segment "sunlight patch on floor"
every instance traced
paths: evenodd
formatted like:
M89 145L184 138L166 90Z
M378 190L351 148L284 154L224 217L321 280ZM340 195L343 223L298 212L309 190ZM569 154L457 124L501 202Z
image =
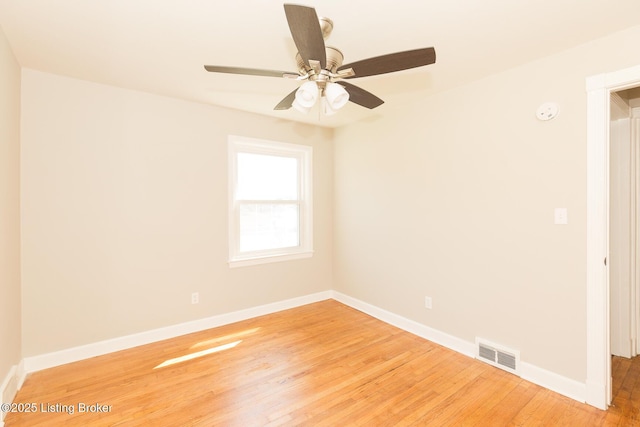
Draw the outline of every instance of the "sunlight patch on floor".
M242 342L242 340L237 341L215 347L175 358L167 360L153 368L156 369L183 362L218 352L230 349L236 346Z
M226 335L219 337L199 342L190 347L190 349L193 349L201 347L208 347L213 344L221 342L225 342L235 338L243 337L257 332L262 328L260 326L255 328L247 329L243 331L231 334Z

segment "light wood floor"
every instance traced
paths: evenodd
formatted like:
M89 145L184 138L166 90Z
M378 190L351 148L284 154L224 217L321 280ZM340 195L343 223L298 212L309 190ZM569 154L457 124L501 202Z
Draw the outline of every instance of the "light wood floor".
M334 301L329 300L177 338L33 373L27 379L14 402L37 404L37 413L10 413L5 420L7 426L266 426L289 425L318 426L564 426L640 425L640 363L616 360L613 369L618 377L614 405L609 411L602 411L554 393L500 370L409 334ZM79 403L109 405L109 413L79 412ZM184 362L176 358L208 350L208 354Z

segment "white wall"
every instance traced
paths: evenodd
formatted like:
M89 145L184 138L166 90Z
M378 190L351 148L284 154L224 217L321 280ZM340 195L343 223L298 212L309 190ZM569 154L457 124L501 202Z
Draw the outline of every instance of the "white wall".
M22 73L22 186L23 340L25 357L36 355L331 289L332 281L332 175L333 148L332 131L254 115L71 79L26 69ZM310 259L233 269L227 266L227 135L235 134L314 146L314 256ZM200 305L190 305L190 294L200 292Z
M337 290L470 342L477 336L521 351L522 361L583 383L586 376L586 76L628 67L640 63L640 26L628 30L425 99L409 108L395 110L389 106L381 118L337 130L335 138L334 277ZM560 113L556 119L543 123L535 119L536 107L549 100L560 104ZM568 225L553 225L555 207L568 208ZM433 310L424 309L424 296L433 297Z
M16 386L11 370L21 359L21 302L20 279L20 163L20 68L0 27L0 234L0 382L5 386L0 388L0 397L4 403L11 398Z

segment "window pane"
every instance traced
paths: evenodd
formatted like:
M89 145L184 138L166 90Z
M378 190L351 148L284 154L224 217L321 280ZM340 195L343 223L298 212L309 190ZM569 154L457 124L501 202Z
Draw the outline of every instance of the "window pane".
M242 203L240 207L240 252L245 252L292 247L299 246L299 209L297 204L254 204Z
M238 200L298 200L298 159L291 157L286 157L246 153L238 153L237 162L238 185L236 196Z

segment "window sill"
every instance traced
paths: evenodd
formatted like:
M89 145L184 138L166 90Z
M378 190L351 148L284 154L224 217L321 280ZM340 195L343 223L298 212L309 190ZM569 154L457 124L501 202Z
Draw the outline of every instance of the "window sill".
M312 257L314 251L307 251L305 252L295 253L291 254L277 255L270 255L252 258L229 260L229 267L232 268L242 267L270 263L287 261L308 258Z

